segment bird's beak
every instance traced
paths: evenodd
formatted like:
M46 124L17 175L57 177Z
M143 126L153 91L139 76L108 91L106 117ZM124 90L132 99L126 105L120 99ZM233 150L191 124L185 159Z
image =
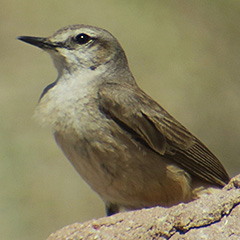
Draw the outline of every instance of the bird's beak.
M17 39L22 41L38 47L42 49L56 49L54 48L58 47L58 45L53 43L54 42L52 42L47 38L38 37L24 36L19 36L21 37L17 37L19 38Z

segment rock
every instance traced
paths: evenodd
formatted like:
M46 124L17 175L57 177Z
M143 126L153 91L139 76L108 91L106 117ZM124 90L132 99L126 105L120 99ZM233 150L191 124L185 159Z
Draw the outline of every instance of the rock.
M123 240L140 239L148 240L153 239L189 240L194 239L213 239L224 240L228 239L235 240L240 239L240 174L232 179L223 189L210 195L206 195L199 199L186 204L182 203L170 208L157 207L122 213L117 214L110 217L106 217L81 223L75 223L65 227L50 235L47 240L88 240L92 239L96 240L100 239L105 240L119 239Z

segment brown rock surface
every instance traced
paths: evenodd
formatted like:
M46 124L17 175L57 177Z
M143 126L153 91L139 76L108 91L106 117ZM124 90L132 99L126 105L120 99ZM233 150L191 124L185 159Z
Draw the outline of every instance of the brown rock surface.
M222 190L187 204L181 204L168 208L157 207L149 209L144 209L136 211L121 213L112 216L80 223L75 223L65 227L50 235L47 240L78 240L82 239L86 240L95 239L107 240L116 239L126 240L137 239L142 239L146 240L155 239L187 240L196 239L213 239L224 240L228 239L235 240L240 239L240 174L231 180L229 184L222 189Z

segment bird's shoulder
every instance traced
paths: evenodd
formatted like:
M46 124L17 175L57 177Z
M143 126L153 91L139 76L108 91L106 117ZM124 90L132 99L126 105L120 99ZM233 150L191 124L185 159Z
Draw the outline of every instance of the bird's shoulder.
M145 133L147 134L151 134L150 138L154 139L156 135L165 142L169 141L174 145L181 146L181 148L186 149L190 147L193 143L194 137L187 129L172 116L160 105L136 85L122 84L105 84L99 88L100 106L107 112L120 119L125 123L133 128L138 131L143 131L144 127L146 132L148 128L152 130ZM167 145L165 144L164 152L160 151L163 153L168 150L171 151L171 148L166 149Z

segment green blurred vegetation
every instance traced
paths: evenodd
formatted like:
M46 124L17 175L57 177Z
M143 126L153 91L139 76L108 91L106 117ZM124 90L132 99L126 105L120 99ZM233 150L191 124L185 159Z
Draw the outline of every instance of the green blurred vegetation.
M107 29L117 37L126 51L131 68L139 85L204 142L221 160L232 176L239 173L240 137L240 80L240 1L234 0L223 1L215 0L189 1L185 0L167 1L152 0L112 1L108 0L96 1L90 0L50 1L10 0L1 2L0 15L0 45L1 49L0 62L0 150L1 154L0 169L1 188L0 195L0 235L2 239L44 239L53 231L73 222L104 216L104 206L100 199L81 179L65 158L54 142L50 129L42 129L31 118L35 106L43 88L56 78L56 72L48 55L35 48L17 41L16 37L20 35L47 36L65 25L80 23L95 25Z

